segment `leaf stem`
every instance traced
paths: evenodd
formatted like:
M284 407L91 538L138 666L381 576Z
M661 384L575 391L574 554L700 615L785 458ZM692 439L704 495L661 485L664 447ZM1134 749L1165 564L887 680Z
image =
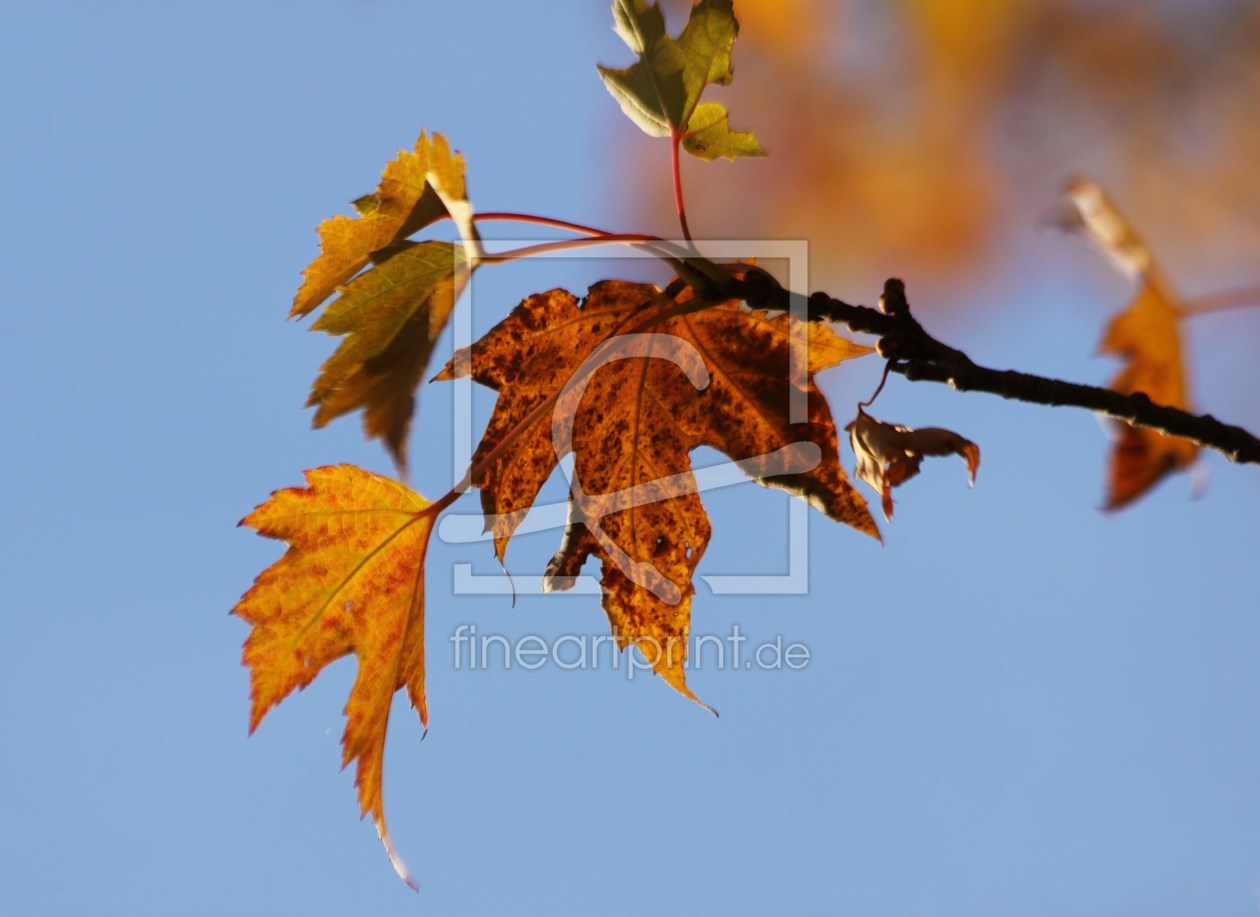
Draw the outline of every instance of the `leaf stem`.
M619 234L609 233L587 238L555 240L522 247L504 252L484 255L481 259L482 263L504 263L543 254L610 244L622 244L649 243L662 240L647 234Z
M614 233L565 219L558 219L531 213L514 213L507 210L494 210L494 212L474 214L474 223L496 220L517 223L531 223L582 234L590 239L561 239L497 254L489 254L480 259L480 263L505 263L538 254L607 243L638 244L652 253L677 271L686 273L684 259L697 252L689 235L685 240L690 246L690 253L672 242L649 233ZM687 231L687 218L683 216L683 232Z
M554 240L499 253L482 255L478 260L481 264L506 263L538 255L609 244L623 244L641 247L666 264L678 274L692 282L699 283L718 269L701 257L693 246L688 251L675 243L650 234L636 233L609 233L585 238ZM705 264L711 269L706 271Z
M1181 316L1189 316L1230 310L1234 309L1260 306L1260 287L1251 287L1224 291L1191 300L1185 303L1179 311Z
M868 399L858 404L859 409L872 406L882 391L887 381L892 365L892 361L885 361L885 366L879 383L875 390Z
M487 212L473 215L474 222L487 221L506 221L526 223L547 226L579 233L591 236L611 236L613 233L570 221L532 214L509 212Z
M682 132L676 128L671 128L670 138L671 144L671 159L672 181L676 208L683 237L688 243L692 243L692 237L689 229L683 195L680 166L680 146L682 138Z

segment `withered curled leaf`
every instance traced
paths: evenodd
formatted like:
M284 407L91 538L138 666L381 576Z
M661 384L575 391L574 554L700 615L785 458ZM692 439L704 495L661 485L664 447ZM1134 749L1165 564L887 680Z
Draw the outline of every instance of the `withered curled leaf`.
M846 426L857 460L856 475L881 494L883 511L886 520L891 520L893 509L892 489L918 474L923 457L957 454L966 461L972 485L980 460L980 449L975 443L949 430L932 427L915 430L904 426L885 423L870 416L859 407L857 417Z

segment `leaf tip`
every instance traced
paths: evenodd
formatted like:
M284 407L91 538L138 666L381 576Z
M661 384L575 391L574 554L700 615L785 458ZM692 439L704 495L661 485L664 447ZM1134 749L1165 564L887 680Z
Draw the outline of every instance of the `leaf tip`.
M720 716L715 709L696 695L686 683L684 670L681 665L672 665L672 654L667 651L667 661L664 665L659 660L652 665L657 674L679 693L716 717Z
M962 447L963 456L967 464L969 475L969 487L974 487L977 472L980 462L980 451L977 444L967 440Z
M252 702L251 707L247 735L252 736L256 731L265 715L266 711L258 709L258 705L255 698L251 698Z
M383 816L374 813L373 818L379 837L396 872L408 887L418 893L420 889L418 884L395 847L386 827Z

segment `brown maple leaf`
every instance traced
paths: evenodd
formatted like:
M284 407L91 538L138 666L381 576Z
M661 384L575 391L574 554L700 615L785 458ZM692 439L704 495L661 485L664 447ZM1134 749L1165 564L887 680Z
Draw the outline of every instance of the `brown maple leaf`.
M1089 179L1077 178L1065 190L1072 209L1057 217L1059 227L1081 234L1103 251L1117 268L1137 281L1138 293L1128 306L1108 323L1099 350L1120 357L1127 365L1109 382L1109 388L1127 394L1143 392L1156 404L1188 410L1187 378L1178 323L1181 312L1178 299L1144 243L1099 185ZM1167 474L1188 467L1197 456L1198 446L1187 439L1113 420L1117 435L1110 462L1105 509L1116 510L1141 497Z
M560 289L530 297L472 347L455 355L438 380L467 375L501 393L473 462L486 468L476 483L500 561L515 529L562 456L575 452L568 531L547 573L550 588L566 588L590 555L602 563L605 609L620 647L637 645L666 681L690 698L684 669L693 573L709 542L710 526L699 496L688 453L701 444L721 450L761 483L798 494L830 516L878 538L878 532L862 498L849 483L840 464L835 428L824 398L812 382L812 373L871 350L843 339L823 325L795 322L728 302L702 308L685 293L674 300L651 285L606 280L592 287L583 303Z
M972 485L980 459L979 446L950 430L932 427L917 429L882 422L867 414L859 407L857 417L846 426L857 461L856 475L880 493L884 518L890 522L893 512L892 489L917 475L924 457L958 454L966 461Z
M282 558L260 574L232 611L253 626L244 645L243 661L251 671L251 734L268 711L293 691L308 686L328 664L352 652L358 658L358 671L345 708L347 719L343 740L343 767L357 761L356 784L362 814L370 814L399 876L415 887L386 830L382 793L382 763L390 707L395 691L405 690L423 725L427 723L423 642L424 611L423 562L435 515L425 499L402 484L347 464L306 471L307 487L279 490L240 522L266 536L287 541L290 546Z

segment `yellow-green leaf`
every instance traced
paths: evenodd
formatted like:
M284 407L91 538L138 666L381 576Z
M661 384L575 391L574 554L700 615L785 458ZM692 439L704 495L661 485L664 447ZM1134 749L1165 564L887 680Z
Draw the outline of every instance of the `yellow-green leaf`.
M651 136L684 136L692 127L701 95L708 84L727 84L732 80L731 51L739 30L730 0L702 0L692 8L688 22L677 39L667 34L659 5L641 0L615 0L613 7L615 29L640 60L627 68L598 67L606 86L630 119ZM748 150L760 148L751 134L734 139L722 135L717 122L725 123L723 109L721 120L708 111L702 129L711 133L686 148L695 155L711 159L707 152L717 145L728 151L714 155L761 155Z
M753 133L745 131L732 131L729 126L728 115L721 103L703 102L696 107L682 140L685 150L708 162L721 157L733 161L739 157L759 157L767 155Z
M365 435L381 439L401 470L406 467L406 441L415 406L415 394L438 338L469 275L466 249L445 241L401 242L378 252L379 264L350 281L310 329L345 336L339 347L323 365L306 404L317 407L313 425L320 428L336 417L363 408Z

